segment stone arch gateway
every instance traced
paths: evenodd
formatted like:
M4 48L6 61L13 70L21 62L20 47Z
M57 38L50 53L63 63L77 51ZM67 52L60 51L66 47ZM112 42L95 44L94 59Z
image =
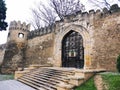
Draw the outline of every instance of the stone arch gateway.
M89 33L87 29L80 25L71 24L73 25L68 25L64 26L64 30L63 31L58 33L59 34L56 34L55 42L54 45L55 45L54 48L54 56L55 64L53 65L60 66L64 66L62 60L62 41L63 41L65 36L70 33L72 29L73 31L78 33L83 39L84 54L83 59L84 57L84 63L83 61L84 65L81 65L81 68L85 68L83 69L87 68L91 68L91 53L90 55L91 51L91 41ZM69 66L72 67L74 66ZM77 67L76 65L75 67Z

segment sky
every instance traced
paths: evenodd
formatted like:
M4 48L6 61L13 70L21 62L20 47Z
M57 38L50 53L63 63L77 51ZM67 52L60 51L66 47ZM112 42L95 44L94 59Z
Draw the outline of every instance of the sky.
M31 18L30 18L32 14L31 13L30 9L34 7L35 4L36 6L36 2L37 4L40 0L9 0L5 0L6 5L7 9L6 14L6 21L8 22L8 26L7 31L0 31L0 44L2 44L6 42L7 40L7 35L10 22L16 20L14 21L18 21L21 20L19 21L24 22L28 23L29 22ZM86 8L87 10L91 8L90 7L88 3L87 2L87 0L81 0L81 1L85 6L87 3L87 7ZM42 1L46 2L48 0L41 0ZM116 0L112 0L114 1L115 4L116 2Z
M36 1L38 0L5 0L6 5L7 9L6 14L6 21L8 22L8 26L7 31L0 31L0 44L1 44L5 43L7 39L7 35L10 22L15 20L18 21L20 20L22 22L28 22L29 18L30 20L30 16L31 12L30 14L30 8L32 8L35 2Z

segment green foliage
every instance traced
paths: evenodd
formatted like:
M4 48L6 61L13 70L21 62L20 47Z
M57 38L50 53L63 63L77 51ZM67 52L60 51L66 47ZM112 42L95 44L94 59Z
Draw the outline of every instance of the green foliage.
M0 81L5 80L7 80L14 79L14 75L0 75Z
M118 73L114 73L110 72L108 73L104 73L100 74L102 77L103 81L105 84L105 86L106 84L108 89L106 90L120 90L120 74ZM82 85L78 87L75 88L75 90L97 90L94 84L94 79L92 78L86 82Z
M108 90L120 90L120 74L106 74L102 75L102 77L105 83L107 84Z
M117 69L119 73L120 71L120 54L117 59Z
M94 84L94 79L92 77L91 79L87 81L87 82L76 88L74 89L77 90L97 90Z
M7 7L6 9L5 1L4 0L0 0L0 31L5 30L6 30L7 25L8 26L6 22L5 21L6 17L6 13Z

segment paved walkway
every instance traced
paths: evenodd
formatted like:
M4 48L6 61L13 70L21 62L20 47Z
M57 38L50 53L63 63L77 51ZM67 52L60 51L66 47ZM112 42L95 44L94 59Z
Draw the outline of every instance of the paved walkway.
M14 80L8 80L4 81L0 81L0 90L36 90L18 81Z

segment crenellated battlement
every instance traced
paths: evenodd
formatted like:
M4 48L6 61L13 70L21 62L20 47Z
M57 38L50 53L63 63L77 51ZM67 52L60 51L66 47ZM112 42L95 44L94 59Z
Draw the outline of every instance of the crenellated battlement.
M113 14L113 13L118 12L120 11L120 6L119 8L118 4L115 4L111 6L109 10L106 8L101 9L103 10L99 10L99 9L95 11L96 10L89 10L89 12L83 12L79 11L74 14L65 16L64 19L65 22L73 21L77 19L75 18L82 18L80 19L85 18L90 18L92 14L94 17L99 17ZM100 16L98 16L98 15L99 15Z
M25 22L21 23L20 21L16 22L17 21L13 21L10 23L9 30L17 30L15 29L22 30L30 30L30 24L26 24Z
M99 10L99 9L95 11L96 10L89 10L89 12L83 12L79 11L71 15L66 15L63 20L57 21L56 21L54 25L45 27L43 28L41 28L38 30L31 31L28 36L28 39L31 39L35 37L47 34L53 32L60 32L56 30L60 30L60 27L64 28L63 27L63 25L66 23L74 23L75 21L76 25L78 23L80 25L85 26L83 27L88 28L87 24L88 26L88 24L92 24L93 20L95 19L99 19L105 17L109 15L112 15L117 12L120 12L120 7L116 4L115 4L111 6L109 10L106 8L101 9L103 10ZM24 27L23 28L24 30Z
M31 31L28 36L28 39L31 39L35 37L40 36L53 32L55 28L55 24L52 24L54 25L44 27L43 29L43 27L37 30Z

